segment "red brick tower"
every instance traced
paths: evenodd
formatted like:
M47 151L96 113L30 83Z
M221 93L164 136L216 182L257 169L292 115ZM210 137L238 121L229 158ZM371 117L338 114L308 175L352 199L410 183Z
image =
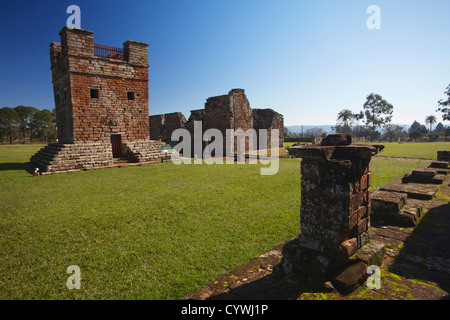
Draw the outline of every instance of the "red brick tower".
M45 171L60 171L110 165L114 163L113 158L126 158L135 162L147 162L156 161L161 155L161 143L150 140L149 127L148 86L148 44L129 40L124 43L122 48L115 48L93 43L93 31L65 27L60 31L61 43L54 42L50 44L51 65L58 133L58 144L49 145L41 151L42 158L37 154L31 159L34 164ZM64 154L71 154L71 158L54 156L51 160L46 153L59 154L64 147Z

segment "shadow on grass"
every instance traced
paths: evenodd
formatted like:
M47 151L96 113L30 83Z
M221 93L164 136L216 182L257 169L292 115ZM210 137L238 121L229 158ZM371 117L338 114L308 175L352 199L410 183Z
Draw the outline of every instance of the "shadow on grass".
M26 170L26 168L25 163L0 163L0 171L17 170Z
M432 208L426 213L424 217L416 227L413 232L406 240L394 263L389 266L389 271L409 279L415 279L432 284L436 284L445 291L450 292L450 203L444 204ZM446 296L447 300L450 296Z

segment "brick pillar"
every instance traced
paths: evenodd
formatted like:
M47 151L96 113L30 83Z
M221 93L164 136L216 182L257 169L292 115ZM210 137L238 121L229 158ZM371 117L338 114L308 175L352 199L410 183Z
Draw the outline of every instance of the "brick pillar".
M125 59L126 60L131 64L136 65L148 67L148 44L140 42L129 40L125 42L124 42L123 46Z
M294 270L298 271L327 273L335 275L350 265L360 261L358 251L364 248L370 241L370 212L371 208L370 187L371 180L370 165L371 157L383 149L382 145L351 145L351 135L337 134L326 137L320 146L294 147L290 148L290 154L302 158L301 167L301 208L300 212L301 232L298 238L284 246L283 253L285 260L292 264Z

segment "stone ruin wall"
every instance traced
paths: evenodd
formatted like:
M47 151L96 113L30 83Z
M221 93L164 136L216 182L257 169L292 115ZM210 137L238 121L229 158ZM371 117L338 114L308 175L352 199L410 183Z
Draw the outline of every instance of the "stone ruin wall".
M160 140L169 143L171 142L171 135L173 131L179 128L184 128L186 123L186 119L184 115L180 112L176 112L172 113L149 116L150 136L151 139Z
M278 129L279 133L278 146L283 148L284 136L283 137L284 129L284 119L282 115L278 113L271 109L253 109L253 124L257 134L258 138L258 146L260 143L259 129L268 129L267 138L267 148L270 148L271 138L271 129Z
M194 121L201 121L203 134L207 129L217 129L221 131L225 140L227 129L241 129L245 131L251 129L255 129L259 142L259 129L268 129L268 137L267 146L270 147L270 129L278 129L280 135L278 143L279 148L283 146L283 135L284 123L283 116L271 109L252 109L243 89L232 89L228 94L219 96L211 97L206 100L205 109L191 110L190 118L186 121L184 117L181 113L173 113L168 115L176 115L172 125L167 125L167 114L150 116L150 131L152 139L156 139L161 136L164 141L170 143L170 137L173 130L184 127L190 132L192 139L194 134ZM245 149L249 150L249 143L247 138L245 144ZM235 152L237 149L237 139L236 138L234 144ZM254 148L257 148L258 142ZM205 142L202 147L205 147Z
M245 131L253 128L252 110L248 100L243 89L233 89L226 95L208 98L205 104L205 122L203 125L203 131L210 129L217 129L221 131L225 141L226 139L226 129L241 129ZM238 143L235 137L234 146L235 153L237 151ZM249 150L249 142L246 138L245 145L245 150ZM225 153L225 144L224 146L224 155Z

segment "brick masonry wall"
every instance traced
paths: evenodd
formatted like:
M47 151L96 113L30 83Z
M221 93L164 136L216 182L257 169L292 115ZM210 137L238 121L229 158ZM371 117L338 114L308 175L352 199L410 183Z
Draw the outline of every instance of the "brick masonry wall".
M61 45L52 42L50 50L52 65L52 77L54 88L56 112L58 125L58 138L61 143L72 143L80 141L97 141L110 142L110 137L105 133L122 132L122 141L132 141L149 138L148 87L148 50L146 44L133 41L124 42L124 59L118 59L94 56L92 32L78 29L70 29L66 27L61 31ZM98 89L98 98L91 97L91 89ZM134 92L134 100L129 100L127 92Z
M268 130L267 136L267 140L266 144L268 148L270 147L271 135L271 129L278 129L279 133L279 137L273 137L278 140L278 146L281 147L283 146L284 138L284 117L280 114L271 109L254 109L252 114L253 118L253 126L258 136L258 146L260 140L259 129L264 129Z
M365 159L334 161L328 161L312 159L303 159L301 165L302 178L301 195L302 202L301 207L301 233L315 241L318 247L336 251L354 252L365 244L369 239L369 232L370 194L369 190L371 179L369 162Z
M302 158L301 167L301 206L300 210L301 232L297 240L284 247L283 254L296 268L306 270L314 270L325 273L338 271L354 262L355 255L366 251L370 238L370 229L371 198L370 187L371 183L370 162L372 156L382 150L385 146L375 145L351 145L351 135L336 135L328 135L322 146L293 147L289 149L290 154Z
M150 139L162 139L162 141L169 142L171 141L171 135L173 131L180 128L184 128L186 121L185 116L180 112L171 113L151 116L149 117L150 129Z
M164 135L165 135L164 120L165 118L163 114L159 114L161 115L153 115L149 117L149 122L150 138L153 139L158 139Z
M253 128L252 109L243 89L233 89L226 95L225 95L208 98L205 104L205 122L203 126L203 130L214 128L221 131L225 140L227 129L235 129L233 130L241 129L245 131ZM237 151L238 144L237 137L234 140L234 150ZM249 143L247 138L245 144L245 150L249 150Z
M228 94L219 96L211 97L206 100L205 109L191 110L190 118L186 121L183 115L179 112L168 114L150 116L150 130L151 138L156 139L161 136L164 141L169 142L171 134L175 129L182 127L186 128L191 134L193 149L194 129L194 121L202 121L202 134L209 129L218 129L222 134L225 140L227 129L241 129L245 132L251 129L255 129L256 137L256 145L254 145L254 150L258 146L258 129L268 129L268 139L267 146L270 146L271 136L270 129L278 129L280 136L276 138L278 141L278 146L282 148L284 140L283 138L284 120L283 115L276 112L271 109L252 109L243 89L232 89ZM248 150L250 146L248 138L246 138L245 145L245 149ZM237 138L235 138L234 145L234 150L237 151ZM204 141L203 148L208 144Z

